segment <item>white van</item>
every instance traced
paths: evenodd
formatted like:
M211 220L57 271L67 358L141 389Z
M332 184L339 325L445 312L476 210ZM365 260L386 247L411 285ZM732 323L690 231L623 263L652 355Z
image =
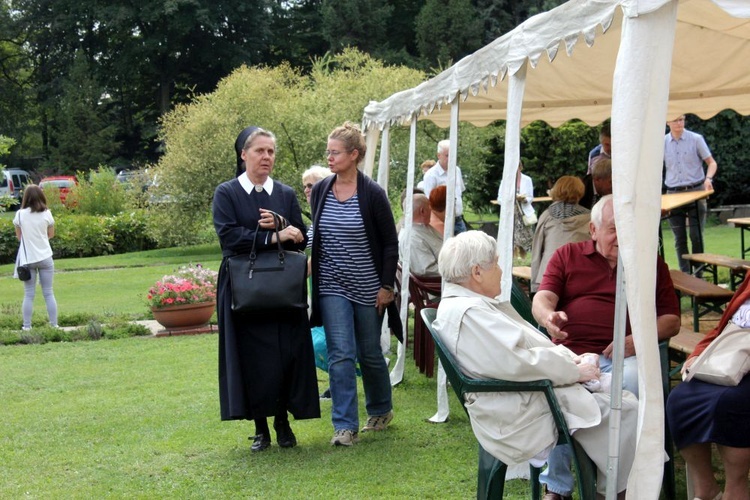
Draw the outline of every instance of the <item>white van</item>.
M30 175L27 171L19 169L10 169L4 168L0 177L0 196L7 195L16 199L20 203L23 191L23 187L28 184L33 183ZM20 206L16 204L16 208Z

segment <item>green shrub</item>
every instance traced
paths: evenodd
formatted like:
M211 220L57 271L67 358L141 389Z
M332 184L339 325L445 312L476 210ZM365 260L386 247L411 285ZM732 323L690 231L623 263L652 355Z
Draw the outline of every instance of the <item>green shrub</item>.
M102 338L104 329L102 324L98 321L96 319L92 319L86 326L86 330L88 337L92 340L99 340Z
M25 344L43 344L45 341L44 337L41 332L35 331L22 331L20 335L20 343Z
M112 251L116 254L147 250L156 248L156 242L147 235L147 214L142 210L132 210L105 218L105 225L112 239Z
M151 335L150 329L143 325L135 323L126 322L115 322L108 324L105 328L103 336L109 339L113 339L126 338L136 336L146 336Z
M56 218L56 225L55 236L50 242L56 258L67 257L86 257L111 254L113 250L112 237L103 217L87 215L73 215Z
M117 181L115 171L109 167L101 166L96 170L90 172L87 180L83 172L77 173L78 183L69 193L70 205L77 213L91 215L116 215L128 208L128 197L121 183Z
M93 314L87 313L80 313L74 312L72 313L60 313L58 317L58 324L61 326L73 326L86 324L94 318Z
M274 68L240 67L219 83L215 91L198 97L188 105L179 105L163 117L160 139L165 143L165 152L153 170L157 182L148 192L164 202L149 204L149 212L155 214L149 225L160 246L195 244L210 217L212 198L217 185L234 177L236 164L233 145L238 133L250 124L261 126L275 132L278 141L275 167L272 177L295 188L299 199L303 199L300 174L315 162L325 164L324 152L327 138L332 129L347 120L359 120L368 101L384 99L395 91L410 87L422 81L425 75L410 68L388 66L355 49L348 49L339 54L317 60L308 74L284 64ZM392 136L391 152L394 158L404 158L408 148L409 130L404 130L398 137ZM422 152L417 156L434 155L436 141L418 134Z
M5 264L15 262L16 255L19 247L19 243L15 235L15 228L12 219L4 218L0 218L0 264Z
M47 208L52 212L53 216L57 216L64 213L68 211L67 207L63 204L60 198L59 188L54 185L49 185L44 187L44 191L45 197L47 201Z
M43 327L39 329L39 332L43 337L46 342L67 342L71 341L71 332L64 330L60 328L54 328L49 326L47 327Z
M0 345L15 345L21 343L21 337L20 332L11 330L0 329Z

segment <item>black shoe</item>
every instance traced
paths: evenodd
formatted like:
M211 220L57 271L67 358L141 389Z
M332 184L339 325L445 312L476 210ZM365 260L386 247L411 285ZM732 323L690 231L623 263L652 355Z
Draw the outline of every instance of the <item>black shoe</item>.
M321 394L319 398L322 400L331 400L331 395L330 388L328 388Z
M282 424L278 425L274 422L274 427L276 431L277 442L280 447L285 448L291 448L296 446L297 444L296 436L294 434L290 426L288 420Z
M251 452L260 452L265 450L269 448L271 444L271 440L269 435L263 434L262 433L248 438L253 440L251 447Z

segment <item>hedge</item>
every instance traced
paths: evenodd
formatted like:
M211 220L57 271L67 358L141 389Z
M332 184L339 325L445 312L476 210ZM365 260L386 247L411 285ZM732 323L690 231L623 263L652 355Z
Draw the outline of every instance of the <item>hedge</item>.
M98 216L66 214L56 217L55 236L50 242L55 258L86 257L146 250L156 248L156 243L147 233L146 215L143 211L135 210L112 216ZM12 220L3 218L0 222L0 265L15 262L18 245Z

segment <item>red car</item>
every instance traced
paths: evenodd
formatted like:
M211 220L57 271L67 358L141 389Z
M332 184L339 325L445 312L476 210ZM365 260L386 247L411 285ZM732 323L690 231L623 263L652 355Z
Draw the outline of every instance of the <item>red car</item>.
M75 176L51 176L41 179L39 186L43 189L54 186L58 189L61 202L65 205L66 198L72 187L73 187L77 184L77 180Z

